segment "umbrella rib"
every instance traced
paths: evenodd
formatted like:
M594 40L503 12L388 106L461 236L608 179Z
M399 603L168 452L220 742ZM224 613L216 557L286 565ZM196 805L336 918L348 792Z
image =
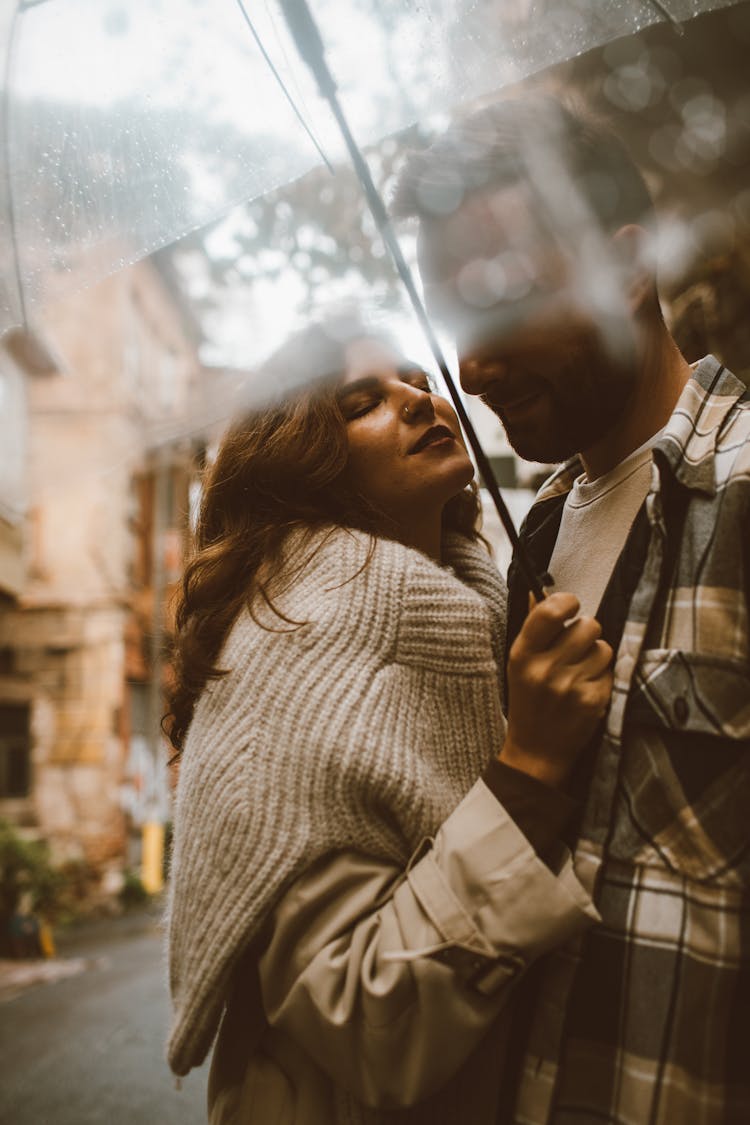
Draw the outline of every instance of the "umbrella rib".
M538 602L544 600L545 594L542 584L534 570L526 550L520 540L511 516L503 499L489 461L479 440L448 367L442 350L415 284L412 273L405 259L393 230L381 197L373 181L368 167L355 142L337 98L333 93L327 96L348 148L377 226L394 262L445 382L465 433L474 454L482 479L491 496L497 512L514 550L515 557L531 591Z
M650 0L653 7L658 11L670 22L677 33L681 35L684 34L684 28L680 20L673 14L662 0Z
M248 27L262 55L296 116L330 173L334 175L334 170L324 151L303 116L266 49L244 5L244 0L237 0L237 4Z
M369 167L352 133L337 94L336 84L325 57L324 43L306 0L280 0L287 24L301 57L314 74L321 95L328 103L340 130L378 230L393 260L447 387L461 424L474 454L479 471L514 550L514 556L531 592L539 603L545 598L544 588L534 569L526 547L520 540L511 516L502 496L491 466L469 417L415 284L413 277L392 227L384 202L372 178Z

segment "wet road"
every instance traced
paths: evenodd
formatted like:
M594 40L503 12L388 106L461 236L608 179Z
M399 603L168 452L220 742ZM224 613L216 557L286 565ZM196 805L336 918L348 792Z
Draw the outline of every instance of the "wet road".
M205 1091L208 1065L188 1076L179 1092L163 1060L168 1007L164 978L162 937L154 920L146 917L140 924L85 940L61 951L64 957L76 960L79 971L66 979L37 985L0 1004L0 1122L4 1125L205 1125Z

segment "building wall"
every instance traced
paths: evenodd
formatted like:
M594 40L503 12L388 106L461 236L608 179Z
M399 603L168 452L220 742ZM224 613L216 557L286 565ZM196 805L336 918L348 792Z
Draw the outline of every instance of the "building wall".
M0 720L17 727L22 707L28 707L29 785L26 794L6 791L0 799L0 812L48 840L57 860L85 860L105 878L125 865L135 800L145 781L133 766L133 727L130 712L134 694L151 693L153 714L160 712L161 667L150 634L159 629L167 583L181 559L184 516L191 459L189 408L199 386L197 353L158 272L147 260L43 311L34 329L55 361L53 371L26 379L28 401L27 512L24 524L25 574L15 600L0 605ZM167 476L169 507L157 524L143 494ZM161 754L158 729L147 731L147 752Z
M8 349L0 342L0 455L0 596L15 597L21 592L25 579L25 563L22 528L27 501L27 478L26 471L28 422L26 384L24 372Z
M28 705L31 760L29 795L6 802L5 812L23 826L35 828L52 843L57 860L85 860L98 867L115 861L123 854L125 826L118 796L124 752L118 735L118 713L122 703L124 609L115 606L51 607L21 605L0 615L0 646L14 650L10 675L0 678L0 698L5 702L23 702Z

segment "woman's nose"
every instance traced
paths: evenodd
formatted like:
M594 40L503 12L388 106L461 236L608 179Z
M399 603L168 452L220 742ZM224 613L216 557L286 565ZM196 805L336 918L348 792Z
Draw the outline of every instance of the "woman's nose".
M435 409L430 392L417 387L408 387L406 397L401 409L401 413L404 420L410 423L421 420L435 418Z

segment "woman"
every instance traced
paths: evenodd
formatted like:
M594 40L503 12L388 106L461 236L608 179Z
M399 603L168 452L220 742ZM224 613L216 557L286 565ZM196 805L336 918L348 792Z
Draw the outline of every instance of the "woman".
M242 423L224 441L204 492L196 555L187 569L177 635L177 679L170 733L182 755L176 807L169 938L174 1020L168 1059L178 1075L201 1063L224 1016L213 1062L209 1098L212 1125L312 1125L382 1121L489 1124L494 1121L506 997L522 966L590 924L596 913L567 862L548 867L530 841L494 795L519 771L555 785L563 778L609 701L609 652L589 619L567 624L578 604L557 594L531 613L508 665L511 707L507 732L499 699L505 590L477 532L478 509L470 464L451 405L433 393L425 374L378 338L350 335L341 341L312 328L281 350L267 375L282 381L301 370L327 377L313 389ZM542 854L558 834L537 824L530 832Z

